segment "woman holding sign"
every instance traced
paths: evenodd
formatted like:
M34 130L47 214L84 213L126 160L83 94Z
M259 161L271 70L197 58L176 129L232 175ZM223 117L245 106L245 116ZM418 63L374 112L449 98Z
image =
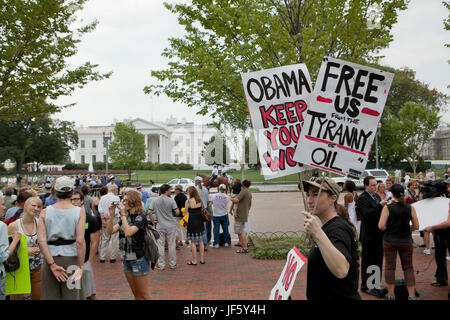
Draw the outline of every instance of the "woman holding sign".
M358 292L359 262L358 249L354 226L342 214L346 209L337 203L340 188L332 179L325 177L312 181L304 181L303 184L308 196L308 205L310 212L302 212L305 216L305 230L313 239L315 243L309 253L307 273L307 300L320 301L353 300L360 300L361 298ZM322 228L313 215L318 217L322 223Z

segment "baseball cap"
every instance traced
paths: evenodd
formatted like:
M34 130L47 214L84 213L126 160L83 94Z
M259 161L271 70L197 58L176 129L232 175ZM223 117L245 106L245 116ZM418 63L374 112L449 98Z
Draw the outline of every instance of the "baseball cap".
M305 191L308 191L309 186L313 186L321 189L321 184L322 186L322 190L325 190L335 194L338 198L340 193L340 188L337 184L333 179L327 177L323 177L323 178L319 178L314 181L303 181L303 184ZM322 184L322 179L324 179L323 182Z
M204 181L203 180L200 176L196 176L194 179L195 182L199 181L200 182Z
M57 178L55 182L55 191L60 192L68 192L73 190L74 188L74 182L70 178L66 176L62 176L62 177Z
M219 187L219 189L226 189L226 188L225 184L220 184Z
M143 185L139 182L138 181L135 185L136 188L141 188L142 186Z

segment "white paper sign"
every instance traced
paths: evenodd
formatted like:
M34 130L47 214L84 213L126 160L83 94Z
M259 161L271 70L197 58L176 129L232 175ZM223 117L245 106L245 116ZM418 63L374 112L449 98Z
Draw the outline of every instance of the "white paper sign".
M296 173L305 170L302 165L293 159L311 95L312 89L309 72L305 64L297 64L242 74L242 78L245 94L259 154L263 174L265 179L271 179Z
M303 128L294 158L298 162L331 172L357 179L363 174L377 129L394 75L380 70L328 57L325 57L321 66Z
M423 230L425 228L429 226L433 226L441 223L447 220L449 211L449 205L450 199L441 197L436 197L434 198L426 199L414 203L411 205L415 208L419 223L419 230Z
M278 281L271 291L269 298L269 300L288 300L296 279L298 273L301 269L304 264L307 260L298 250L295 246L288 253L287 261L282 272Z

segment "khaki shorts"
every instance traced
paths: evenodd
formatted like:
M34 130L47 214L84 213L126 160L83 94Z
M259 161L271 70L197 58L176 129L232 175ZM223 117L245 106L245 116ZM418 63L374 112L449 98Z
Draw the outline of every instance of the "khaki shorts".
M246 229L245 226L246 222L242 222L238 221L235 220L234 225L234 233L239 235L240 234L246 233Z

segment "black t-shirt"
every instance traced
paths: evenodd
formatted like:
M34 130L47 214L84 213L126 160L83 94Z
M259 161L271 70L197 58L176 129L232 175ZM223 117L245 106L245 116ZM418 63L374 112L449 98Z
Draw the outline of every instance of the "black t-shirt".
M334 246L343 254L349 263L350 267L347 276L343 279L339 279L333 275L327 266L318 247L314 244L309 254L307 272L307 288L306 292L308 300L317 301L360 300L361 298L358 292L359 268L359 261L357 241L353 230L344 218L336 216L323 225L322 228L325 233Z
M145 213L139 214L128 214L127 221L130 226L135 226L139 229L134 235L130 237L126 237L122 227L122 218L119 222L120 229L119 230L119 247L122 252L125 260L133 260L138 259L144 255L144 249L143 251L145 233L145 229L147 225L147 217Z
M86 213L85 234L86 249L85 258L84 262L87 262L89 258L90 250L90 246L91 240L90 238L91 234L97 232L102 227L98 223L97 219L95 217L88 213Z
M403 205L397 202L393 202L387 206L389 211L389 216L386 223L386 228L383 239L384 241L394 243L412 243L412 239L410 227L410 222L412 219L411 211L411 207L408 203Z
M185 203L187 200L187 196L185 194L181 193L177 195L174 198L175 201L179 210L180 210L185 207Z

